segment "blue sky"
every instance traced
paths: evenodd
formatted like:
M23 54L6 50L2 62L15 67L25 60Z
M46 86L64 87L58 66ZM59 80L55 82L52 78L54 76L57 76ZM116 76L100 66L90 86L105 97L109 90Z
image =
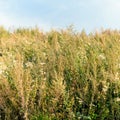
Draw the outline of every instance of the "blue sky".
M72 24L76 30L80 30L84 29L88 32L94 31L94 30L102 28L107 29L105 28L118 29L120 28L120 0L0 0L0 25L1 25L7 28L26 27L33 27L37 25L39 27L43 30L46 31L50 30L52 28L58 29L59 28L65 28L70 25Z

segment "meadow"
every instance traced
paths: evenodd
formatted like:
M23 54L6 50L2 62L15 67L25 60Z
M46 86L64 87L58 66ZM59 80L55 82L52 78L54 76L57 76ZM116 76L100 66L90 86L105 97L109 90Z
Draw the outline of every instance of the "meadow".
M77 32L70 28L61 30L53 30L46 32L41 31L37 28L31 29L27 29L21 28L11 32L1 27L0 30L0 120L120 120L120 31L114 30L101 30L100 32L96 32L88 34L85 33L85 31Z

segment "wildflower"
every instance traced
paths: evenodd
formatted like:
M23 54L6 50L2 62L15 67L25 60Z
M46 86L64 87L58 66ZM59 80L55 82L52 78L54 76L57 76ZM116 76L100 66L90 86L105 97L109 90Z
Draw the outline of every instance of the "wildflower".
M45 65L45 63L40 63L40 65Z
M32 62L28 62L25 64L27 66L25 67L32 68L33 66Z
M116 99L117 102L120 102L120 98L118 96Z
M105 60L105 58L104 54L101 54L97 57L100 58L101 60Z
M106 84L103 88L104 93L106 93L108 89L108 86Z
M0 69L0 75L4 72L2 71L4 70Z
M0 74L2 74L6 69L7 68L5 64L3 63L5 62L0 62Z
M118 71L115 75L115 80L118 81L119 79L119 75Z
M41 70L40 73L41 71L41 75L45 75L47 73L45 71Z

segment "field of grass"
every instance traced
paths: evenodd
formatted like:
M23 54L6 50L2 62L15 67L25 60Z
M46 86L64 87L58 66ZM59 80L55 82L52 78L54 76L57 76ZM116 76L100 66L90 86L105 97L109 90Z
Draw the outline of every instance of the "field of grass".
M105 30L87 35L84 31L80 32L76 32L69 28L65 30L52 30L46 33L39 30L37 28L33 29L18 29L11 33L3 28L1 26L0 31L0 120L120 120L120 31Z

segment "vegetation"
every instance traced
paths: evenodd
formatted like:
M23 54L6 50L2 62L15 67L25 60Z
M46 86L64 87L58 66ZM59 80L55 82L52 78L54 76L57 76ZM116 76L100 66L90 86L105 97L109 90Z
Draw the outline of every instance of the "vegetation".
M120 31L104 30L98 33L97 32L87 35L84 31L80 32L76 32L70 28L63 30L52 30L49 32L44 33L36 28L34 29L18 29L13 32L10 32L1 27L0 30L0 120L119 120L120 118Z

